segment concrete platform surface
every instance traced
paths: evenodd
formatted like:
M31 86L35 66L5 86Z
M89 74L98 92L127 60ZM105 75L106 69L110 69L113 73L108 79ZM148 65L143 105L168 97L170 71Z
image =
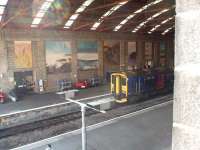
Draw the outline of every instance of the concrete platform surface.
M18 101L16 102L8 102L4 104L0 104L0 116L6 114L8 114L26 110L32 109L45 106L66 102L64 99L64 96L57 95L56 92L55 93L39 94L35 94L27 95ZM94 87L94 88L81 89L76 96L75 99L79 99L89 97L106 94L109 93L109 89L107 85L103 85L105 86Z
M88 131L88 150L171 150L172 134L172 104L169 104L141 114L127 118L122 119L118 120L113 120L112 123L102 126L95 127L92 130ZM62 139L57 141L58 142L51 143L52 147L52 150L81 150L81 135L79 134L71 135L71 134ZM45 150L46 146L43 147L35 148L31 150Z

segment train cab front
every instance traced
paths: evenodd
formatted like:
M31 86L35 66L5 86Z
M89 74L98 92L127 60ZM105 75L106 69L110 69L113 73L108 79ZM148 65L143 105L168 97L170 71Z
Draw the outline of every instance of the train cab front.
M126 103L128 100L128 79L126 74L124 73L113 73L111 76L111 92L116 100L117 103Z

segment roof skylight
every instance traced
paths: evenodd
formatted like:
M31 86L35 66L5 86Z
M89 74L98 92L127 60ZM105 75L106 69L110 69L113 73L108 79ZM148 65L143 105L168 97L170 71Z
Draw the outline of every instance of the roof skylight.
M46 12L41 10L37 12L39 13L36 14L36 17L41 18L45 15Z
M73 24L74 20L70 20L64 25L67 27L69 27Z
M130 15L120 22L121 23L117 25L114 29L114 31L117 31L125 24L137 14L138 14L142 12L148 8L159 3L163 1L164 0L156 0L148 4L137 10Z
M5 8L4 6L0 6L0 14L1 16L4 12Z
M52 2L46 1L42 4L42 5L40 9L41 10L47 11L51 5Z
M79 14L73 14L70 18L70 20L76 20L78 18Z
M162 33L160 34L165 35L166 34L174 28L174 26L171 27L167 29Z
M142 22L137 26L136 26L132 32L135 33L149 22L155 18L166 12L170 10L171 9L165 9L161 11L148 18L144 21Z
M8 1L9 0L0 0L0 5L2 6L6 6Z
M125 2L121 2L117 4L117 5L113 7L102 15L98 20L99 21L95 22L91 28L91 30L96 30L104 20L104 19L112 14L116 11L121 7L127 3L129 1L123 1Z
M0 0L0 22L2 21L3 13L4 15L5 8L8 2L8 0Z
M150 34L155 31L161 26L165 24L174 18L174 16L172 17L170 17L166 19L159 24L153 27L148 33Z
M87 0L81 5L88 7L94 0Z
M36 25L40 23L42 18L34 18L33 22L31 23L35 25Z
M39 27L38 26L42 20L42 19L50 7L51 5L54 1L55 0L45 0L44 2L39 9L36 15L37 16L34 16L31 26L33 28Z
M96 0L86 0L75 12L69 19L65 24L64 28L67 29L69 29L78 17L80 14L81 13L93 2Z

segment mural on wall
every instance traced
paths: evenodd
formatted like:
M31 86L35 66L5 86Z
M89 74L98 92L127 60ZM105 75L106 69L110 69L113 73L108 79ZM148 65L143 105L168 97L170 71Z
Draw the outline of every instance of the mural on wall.
M104 69L106 72L109 71L118 71L120 68L120 43L119 41L107 40L109 41L104 41L104 57L103 55L104 59Z
M77 45L78 51L78 55L77 53L78 58L78 62L79 70L86 70L97 69L98 67L98 45L96 41L87 41L81 40L83 41L78 41Z
M16 41L14 42L15 52L15 62L16 68L23 69L24 67L24 69L28 68L32 68L32 50L31 41Z
M137 50L136 46L136 42L128 42L128 70L130 70L137 69L136 60L136 54L137 56L136 52L136 48Z
M160 61L159 62L161 67L164 67L166 63L166 51L165 44L162 40L160 43Z
M51 74L62 73L71 72L72 68L71 70L72 59L71 52L72 54L71 43L68 41L47 41L45 42L46 52L46 57L47 73Z
M145 42L145 65L151 68L152 66L153 68L153 46L152 42Z

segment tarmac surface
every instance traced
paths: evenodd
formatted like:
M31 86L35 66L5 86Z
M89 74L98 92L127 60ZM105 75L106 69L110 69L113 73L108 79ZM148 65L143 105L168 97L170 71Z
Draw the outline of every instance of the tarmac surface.
M173 108L172 104L168 104L158 108L151 109L146 112L135 115L129 117L125 117L122 119L113 119L109 124L99 125L93 128L88 131L88 140L87 138L88 146L88 150L171 150L172 136L172 120ZM63 138L64 139L58 139L58 142L50 143L52 146L52 150L81 150L81 136L78 132L78 134L72 134ZM35 148L31 150L45 150L46 146L42 147Z
M18 101L16 102L9 102L2 104L0 104L0 115L6 114L13 113L17 112L31 109L45 106L66 102L63 95L57 95L55 91L55 93L37 94L30 94L25 96ZM75 99L79 99L89 97L100 95L107 94L109 93L109 89L108 85L104 85L102 86L90 88L80 90L75 97Z

